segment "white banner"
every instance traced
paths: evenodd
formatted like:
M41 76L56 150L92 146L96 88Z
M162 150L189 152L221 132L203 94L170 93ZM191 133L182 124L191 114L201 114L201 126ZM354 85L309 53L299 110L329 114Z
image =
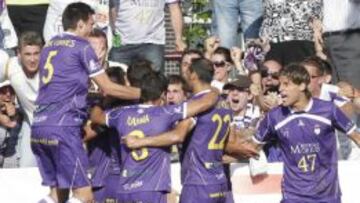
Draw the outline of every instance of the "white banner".
M268 173L266 176L253 178L250 176L248 164L231 164L231 178L233 186L233 191L235 202L248 203L278 203L281 198L281 193L280 186L282 175L282 164L268 164ZM46 187L41 186L41 178L37 168L22 168L20 169L0 169L0 202L13 203L18 203L22 202L31 203L35 203L49 192ZM355 185L360 182L359 168L360 170L360 162L348 161L339 161L339 171L340 185L343 193L342 202L347 203L359 203L358 194L359 190ZM174 190L180 193L181 189L180 178L180 164L172 164L172 180Z

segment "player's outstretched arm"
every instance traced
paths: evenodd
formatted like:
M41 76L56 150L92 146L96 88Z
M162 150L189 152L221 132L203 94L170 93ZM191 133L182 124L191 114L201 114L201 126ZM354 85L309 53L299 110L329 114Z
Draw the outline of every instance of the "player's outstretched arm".
M225 153L231 156L239 158L245 158L258 157L259 153L260 150L262 146L256 143L251 139L243 137L238 135L239 131L236 130L236 127L232 126L229 131L229 135L225 148Z
M103 91L104 95L107 95L119 98L120 99L130 99L128 100L135 99L139 99L140 97L140 90L141 89L132 87L120 85L113 83L105 73L100 74L93 77L92 78L99 86L102 91Z
M122 139L123 143L127 145L128 148L132 149L136 149L144 147L158 147L169 146L174 144L178 144L183 142L189 133L193 126L193 122L191 118L182 121L178 123L174 129L158 135L154 136L150 136L142 138L137 138L137 137L130 134L126 136Z
M187 113L186 111L187 118L195 116L195 115L205 111L212 107L217 103L219 94L219 91L214 88L212 88L211 91L202 97L201 98L192 100L188 102Z
M106 117L105 113L100 107L96 106L92 108L90 115L90 119L93 124L106 125Z

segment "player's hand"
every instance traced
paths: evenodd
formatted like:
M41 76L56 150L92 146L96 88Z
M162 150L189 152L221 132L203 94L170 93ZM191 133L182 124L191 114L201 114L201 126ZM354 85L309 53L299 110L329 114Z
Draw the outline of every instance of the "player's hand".
M241 156L241 157L246 158L252 158L252 157L257 159L259 157L259 153L258 151L249 140L245 140L241 139L242 140L238 143Z
M128 148L133 149L138 149L144 146L141 145L141 139L136 137L137 136L134 136L130 134L131 135L128 135L122 138L122 143L126 145Z

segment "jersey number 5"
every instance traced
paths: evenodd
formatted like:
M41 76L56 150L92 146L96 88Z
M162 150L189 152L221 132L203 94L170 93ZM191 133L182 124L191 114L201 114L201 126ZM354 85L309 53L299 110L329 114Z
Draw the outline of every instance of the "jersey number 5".
M223 150L224 148L225 142L229 129L229 125L231 120L230 115L226 114L223 118L218 114L214 114L212 117L212 121L218 124L215 132L210 141L208 145L208 149L211 150ZM227 129L225 134L223 138L218 142L218 137L222 128L224 123L227 123Z
M53 57L57 55L58 51L50 51L46 60L45 67L44 67L47 71L47 75L42 77L42 82L45 84L49 83L51 80L53 76L54 72L54 67L51 62L52 62Z
M142 148L138 150L132 150L131 155L135 161L140 161L145 159L149 156L149 152L147 148L143 147L145 148ZM129 134L138 138L142 138L146 136L145 135L142 131L138 130L135 130L130 133ZM141 153L139 154L136 152L138 151L141 150Z

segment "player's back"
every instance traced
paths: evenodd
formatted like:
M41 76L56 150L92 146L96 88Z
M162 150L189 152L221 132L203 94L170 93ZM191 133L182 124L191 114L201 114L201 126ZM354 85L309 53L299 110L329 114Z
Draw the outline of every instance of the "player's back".
M182 165L181 170L182 185L206 185L227 183L228 180L224 172L224 167L222 161L222 157L224 153L225 142L230 128L229 128L232 118L232 111L226 106L225 106L223 101L219 101L217 105L211 109L195 117L196 124L190 135L186 139L183 145L181 152L180 160ZM197 94L192 98L195 99L202 96L205 92Z
M88 78L103 71L100 66L96 55L87 40L68 33L63 34L55 37L46 44L41 53L39 65L40 77L40 81L39 94L35 103L40 107L35 112L34 124L38 125L82 125L84 119L86 115L85 108L87 104L86 99L89 82Z
M138 150L129 150L125 145L121 145L121 173L119 193L130 193L144 191L170 191L170 152L169 147L159 148L142 148ZM177 121L184 117L184 110L185 104L180 105L166 106L163 107L159 106L137 105L116 109L107 114L108 125L116 128L120 136L124 136L130 134L138 137L153 136L169 130L173 125Z

